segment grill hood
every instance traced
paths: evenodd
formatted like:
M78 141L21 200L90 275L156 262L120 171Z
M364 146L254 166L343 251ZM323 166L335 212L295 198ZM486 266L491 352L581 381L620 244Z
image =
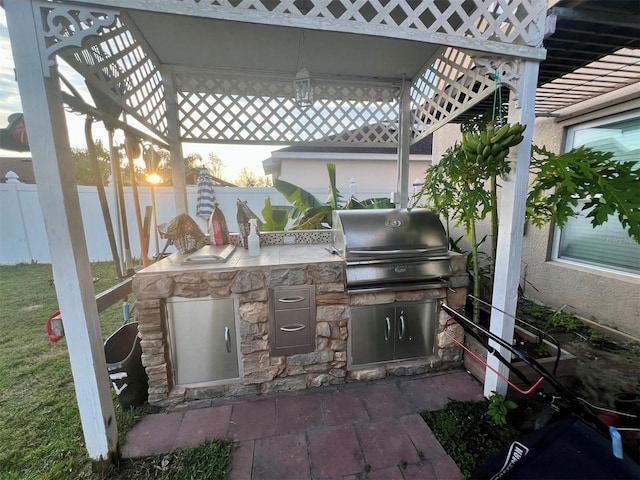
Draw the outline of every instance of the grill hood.
M451 270L447 236L444 228L437 215L432 211L424 209L377 209L373 210L359 210L333 211L333 249L346 260L347 290L355 291L390 290L424 288L438 288L447 284L446 280L451 274Z
M379 260L410 257L427 257L448 255L448 242L445 230L437 215L432 210L422 209L365 209L363 210L345 210L333 212L333 246L339 255L349 261Z

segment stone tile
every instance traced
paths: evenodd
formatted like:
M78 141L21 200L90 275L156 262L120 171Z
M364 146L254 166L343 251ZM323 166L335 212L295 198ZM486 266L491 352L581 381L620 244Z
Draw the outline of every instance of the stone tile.
M423 454L422 458L429 460L446 454L444 450L437 440L427 424L419 414L412 414L405 416L399 418L400 422L408 435L417 451Z
M252 480L301 479L310 479L310 472L306 438L305 434L299 433L259 439L255 441L254 452Z
M394 466L381 469L373 470L366 475L366 480L404 480L401 470L398 466Z
M405 399L413 408L416 413L425 410L433 411L443 408L449 400L442 380L442 376L431 377L400 381L398 387L402 393Z
M460 480L464 479L464 477L457 465L448 455L444 455L431 461L435 474L436 478L441 479L456 480Z
M227 436L232 409L232 405L227 405L186 411L182 422L176 436L173 448L178 449L195 446L200 444L207 440L212 440L216 438L223 438Z
M322 425L322 410L320 397L317 395L303 395L278 398L276 402L277 416L277 422L276 433L279 435L298 432L304 432Z
M344 392L337 392L326 394L322 396L322 401L324 417L324 421L327 426L334 426L360 422L369 420L369 416L362 399L354 394L350 391Z
M276 430L276 403L275 399L257 401L234 404L233 407L228 433L231 438L238 441L262 438L274 435Z
M444 387L447 394L450 398L461 401L472 400L481 400L483 397L483 387L475 378L465 372L461 372L444 375Z
M240 443L234 450L232 454L232 468L227 480L244 480L251 479L253 464L254 447L255 441L253 440L249 440Z
M127 436L127 440L122 449L123 456L128 458L139 457L168 452L172 449L176 436L183 418L183 413L171 413L167 414L151 414L146 416L137 424L130 431Z
M411 463L418 463L420 460L413 444L399 420L395 418L391 418L367 424L360 424L356 425L357 432L365 455L366 462L371 466L373 470L400 465L404 462Z
M364 402L371 419L376 420L392 417L396 417L410 413L413 411L410 405L406 402L396 384L391 382L384 382L368 386L365 389L359 392Z
M452 480L450 477L446 476L441 477L437 476L431 463L427 462L423 462L418 464L409 464L405 466L407 467L401 469L403 476L404 480Z
M363 471L365 466L364 455L353 425L345 425L336 427L318 429L308 433L309 452L312 478L317 479L334 478Z

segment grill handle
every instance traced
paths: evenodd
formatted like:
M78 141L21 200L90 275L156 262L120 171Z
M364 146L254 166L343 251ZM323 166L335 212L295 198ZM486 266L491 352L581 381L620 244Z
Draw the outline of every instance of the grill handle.
M422 254L432 252L442 252L444 247L430 247L432 248L406 249L382 250L349 250L347 253L357 255L376 256L383 255L411 255Z

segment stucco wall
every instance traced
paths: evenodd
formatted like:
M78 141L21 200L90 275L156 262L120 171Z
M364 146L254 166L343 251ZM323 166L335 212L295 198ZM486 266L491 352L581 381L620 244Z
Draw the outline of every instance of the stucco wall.
M522 270L520 275L527 280L521 280L525 296L554 308L565 307L563 311L571 312L640 338L640 277L614 273L590 267L575 265L551 259L551 247L553 228L549 224L540 229L527 223L523 240ZM563 152L566 126L638 108L638 98L626 100L633 87L604 97L597 101L593 100L572 108L564 124L553 118L536 118L533 142L555 152ZM434 133L434 164L439 159L447 148L460 138L459 131L455 126L449 126ZM489 222L482 222L478 227L478 239L489 234ZM450 234L453 239L465 235L462 229L452 228ZM463 247L469 249L469 243L464 240ZM485 251L490 243L487 237Z
M445 125L433 133L433 145L432 149L433 163L437 163L441 157L445 154L446 150L454 145L456 141L461 140L460 128L459 124L452 123Z
M584 266L579 266L551 260L551 242L554 228L549 225L539 229L528 224L523 245L523 273L530 284L525 284L525 295L557 309L567 304L566 310L615 328L640 338L640 320L638 316L640 309L640 277L613 273ZM534 142L556 152L562 151L565 130L552 119L537 119L534 134Z
M284 180L304 188L319 187L328 187L329 183L326 164L332 162L336 164L336 177L338 189L345 196L349 194L349 182L352 177L356 182L356 189L376 189L389 192L396 191L397 187L397 160L393 158L386 160L345 160L333 161L329 159L306 159L282 159L280 179ZM430 163L426 161L420 161L412 160L409 169L409 177L410 191L414 179L418 178L422 181Z

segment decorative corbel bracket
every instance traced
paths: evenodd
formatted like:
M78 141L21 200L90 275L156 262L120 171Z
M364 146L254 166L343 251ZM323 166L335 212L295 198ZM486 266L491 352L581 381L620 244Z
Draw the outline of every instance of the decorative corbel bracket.
M51 74L51 68L55 66L55 55L61 50L68 47L81 47L83 42L87 37L100 35L101 29L112 27L116 22L119 15L118 11L91 8L76 6L61 6L48 2L33 2L34 17L38 29L40 33L39 38L41 62L43 69L43 74L48 78Z
M474 56L473 60L481 73L488 76L493 76L497 74L502 85L507 86L511 91L517 108L521 108L520 89L520 82L522 67L522 63L520 59L490 56Z

